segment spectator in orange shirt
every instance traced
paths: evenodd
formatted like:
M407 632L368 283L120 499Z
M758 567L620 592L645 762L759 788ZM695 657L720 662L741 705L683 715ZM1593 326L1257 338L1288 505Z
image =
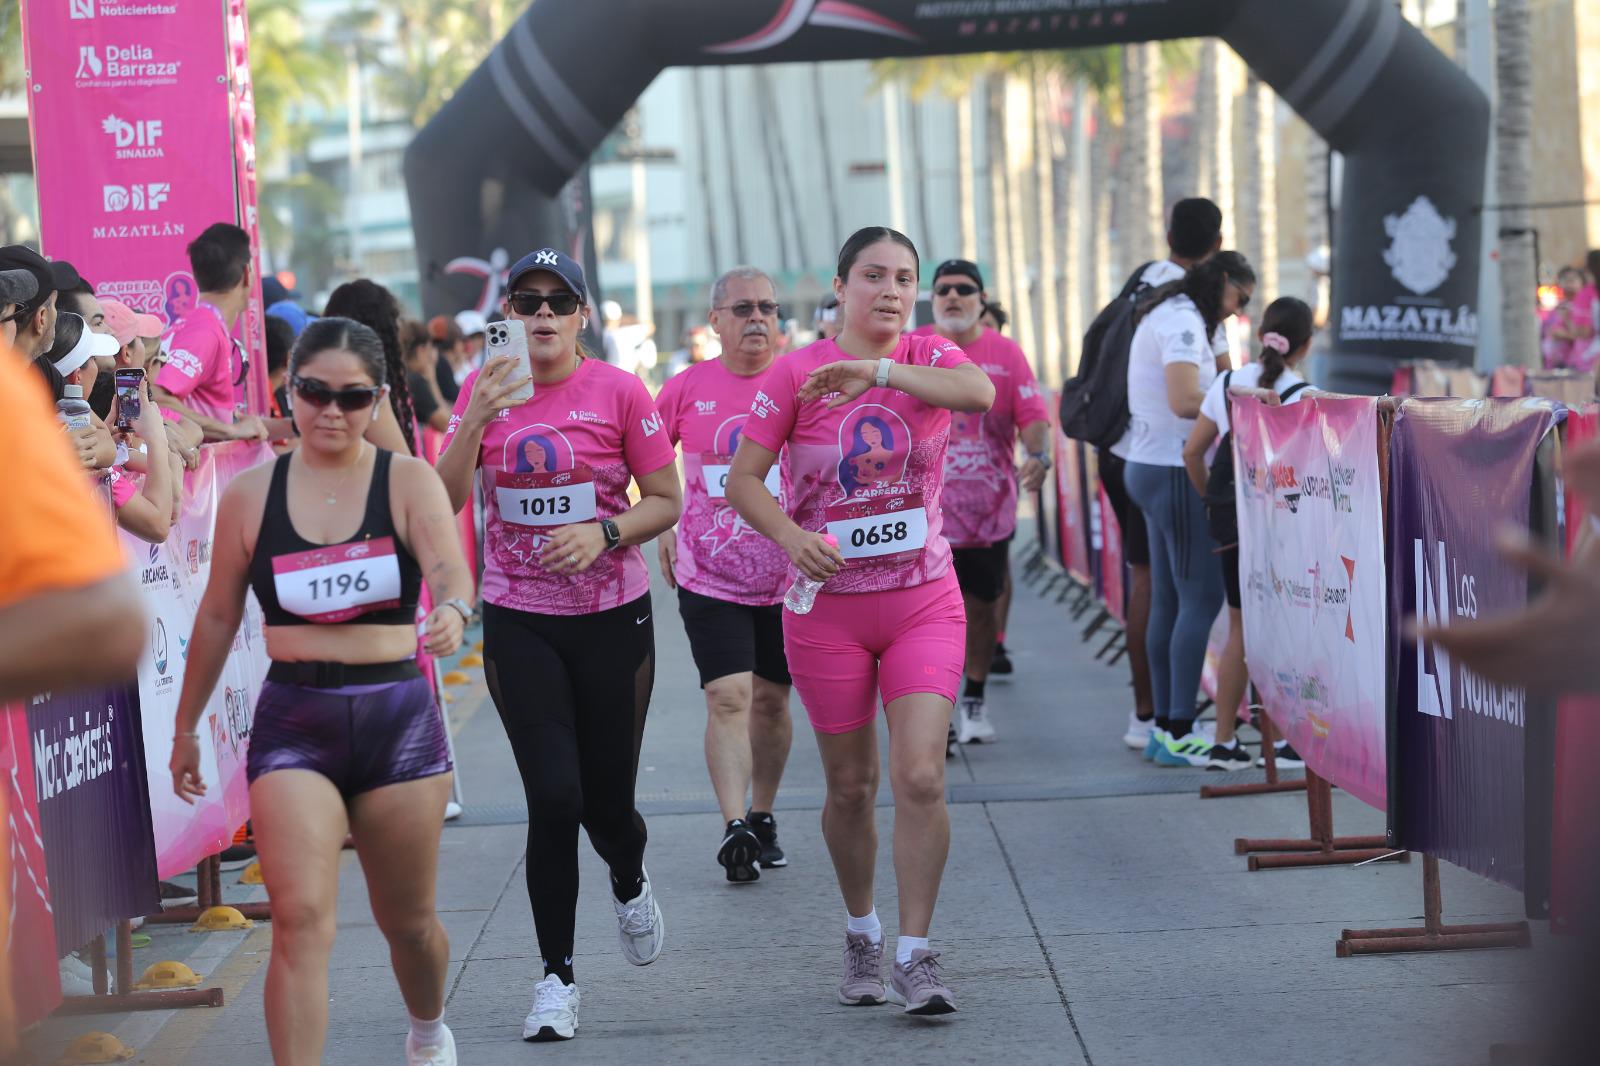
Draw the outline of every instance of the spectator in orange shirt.
M139 597L125 570L123 559L104 508L96 503L54 416L43 383L9 349L0 349L0 453L8 457L0 472L0 612L0 703L64 685L83 687L125 682L134 676L146 629Z

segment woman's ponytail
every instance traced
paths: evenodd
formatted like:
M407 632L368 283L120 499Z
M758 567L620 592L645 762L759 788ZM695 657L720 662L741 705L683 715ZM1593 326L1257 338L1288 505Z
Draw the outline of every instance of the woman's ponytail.
M1261 350L1259 359L1262 370L1259 386L1263 388L1273 388L1276 382L1287 369L1289 357L1303 348L1311 341L1314 326L1312 310L1305 302L1293 297L1280 297L1268 306L1262 316L1260 331Z

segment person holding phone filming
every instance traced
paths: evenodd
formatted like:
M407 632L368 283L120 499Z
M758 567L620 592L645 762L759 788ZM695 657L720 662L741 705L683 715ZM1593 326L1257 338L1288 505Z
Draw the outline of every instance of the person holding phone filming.
M404 1053L407 1066L455 1066L454 1040L442 1019L449 944L434 907L438 847L452 771L444 725L417 664L416 608L424 578L437 606L422 623L424 647L433 656L451 655L460 645L472 588L446 492L427 462L377 449L363 438L386 394L384 350L374 331L349 319L323 318L305 329L290 357L291 410L301 440L298 449L234 477L218 506L211 572L191 638L170 766L175 793L187 800L203 795L198 727L241 621L248 586L261 604L271 665L257 704L247 762L253 830L272 906L273 946L265 987L266 1023L274 1060L279 1065L321 1063L328 1019L328 964L333 942L340 853L347 835L354 837L376 922L389 943L391 962L412 1022Z
M640 748L654 677L654 643L648 572L639 547L675 523L682 505L673 445L647 389L636 376L582 351L577 340L587 317L585 277L579 263L547 247L524 256L508 272L505 322L490 325L488 361L463 381L438 467L456 510L468 505L478 473L485 499L484 648L486 679L517 761L530 811L525 873L544 970L521 1031L525 1040L569 1039L576 1034L579 997L573 970L580 823L607 867L623 955L636 966L652 963L662 950L664 926L643 862L647 831L633 801ZM517 350L526 341L526 371L500 349ZM630 506L628 482L638 484L640 501Z

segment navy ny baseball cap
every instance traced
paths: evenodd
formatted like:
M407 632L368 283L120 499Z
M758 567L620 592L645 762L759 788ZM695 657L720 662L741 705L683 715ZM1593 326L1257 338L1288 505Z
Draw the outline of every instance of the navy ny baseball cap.
M547 247L527 254L514 264L508 273L507 292L513 290L521 278L530 273L543 270L556 274L583 300L587 302L587 294L584 271L579 263L555 249Z

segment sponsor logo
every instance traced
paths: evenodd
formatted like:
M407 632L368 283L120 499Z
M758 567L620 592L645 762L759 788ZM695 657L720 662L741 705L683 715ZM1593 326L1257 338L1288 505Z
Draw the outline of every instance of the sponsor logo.
M1458 708L1519 727L1525 724L1526 690L1490 683L1462 664L1452 662L1447 652L1419 634L1415 637L1417 712L1452 721ZM1422 538L1413 539L1414 616L1419 623L1439 628L1448 625L1452 616L1476 619L1479 608L1476 593L1476 576L1463 571L1459 560L1450 560L1443 540L1435 541L1431 553Z
M128 185L108 184L103 186L103 208L108 213L119 213L131 211L155 211L170 198L171 183L152 182Z
M96 287L97 295L117 299L139 313L155 314L164 317L165 295L160 283L152 279L132 281L99 282ZM93 226L93 237L97 240L120 236L138 236L183 235L183 226L157 223L147 227L142 225L120 226ZM147 234L138 232L121 233L116 231L139 231L148 228L157 230L168 229L175 230L172 234L156 233Z
M349 547L346 553L346 559L357 559L367 556L370 552L370 546L365 543L359 543Z
M753 403L753 412L757 417L765 419L769 413L777 413L781 408L763 391L757 391Z
M101 124L102 132L111 138L116 148L116 159L143 159L164 158L164 152L157 144L164 134L163 123L160 119L138 120L131 121L113 114L105 117Z
M1450 247L1457 231L1457 221L1442 215L1426 196L1418 196L1402 215L1385 215L1384 226L1391 243L1383 256L1395 279L1419 297L1433 291L1446 281L1458 259Z
M552 249L547 248L539 251L535 254L534 261L536 264L546 266L554 266L558 264L558 253Z
M168 639L163 620L158 616L152 633L151 646L152 659L158 675L166 675L168 663Z
M663 428L663 422L659 413L655 413L647 418L641 419L641 426L646 437L652 436Z
M119 2L115 0L69 0L69 11L71 20L88 20L96 18L128 17L169 16L177 13L177 4L152 2L143 3Z
M213 547L211 539L204 540L192 539L188 542L186 556L189 569L192 576L198 574L201 566L208 565L211 559Z
M181 69L182 61L161 59L152 48L144 44L106 45L97 50L93 45L80 46L78 64L75 76L78 87L114 87L128 85L169 85L175 83Z
M1356 469L1351 466L1336 465L1330 459L1327 463L1325 474L1305 474L1300 478L1303 498L1328 501L1334 511L1349 513L1353 512L1353 498L1351 494L1356 478Z
M186 225L180 222L154 222L156 223L101 225L92 227L93 239L114 239L160 237L182 237L186 235ZM133 309L142 313L157 313L165 301L157 286L155 300L147 306L141 306L118 296ZM99 294L109 296L113 295L102 286Z
M1345 583L1341 586L1336 583L1336 574L1329 574L1325 576L1320 562L1310 570L1312 577L1312 591L1311 602L1314 624L1324 608L1336 611L1342 608L1346 616L1343 636L1354 644L1352 590L1355 561L1341 555L1340 560L1346 576Z
M697 414L702 415L711 415L715 414L717 407L717 400L695 400Z
M1474 346L1478 336L1478 317L1469 306L1463 305L1456 310L1432 306L1387 305L1383 306L1346 306L1341 309L1340 337L1350 340L1399 340Z
M551 485L564 485L570 483L573 476L571 472L561 472L551 479Z
M171 572L166 565L153 563L142 569L140 578L141 586L146 588L171 583L173 579Z
M583 410L569 410L568 420L574 422L582 422L601 425L610 425L609 421L596 412ZM647 436L652 431L647 430ZM657 428L659 428L659 415Z

